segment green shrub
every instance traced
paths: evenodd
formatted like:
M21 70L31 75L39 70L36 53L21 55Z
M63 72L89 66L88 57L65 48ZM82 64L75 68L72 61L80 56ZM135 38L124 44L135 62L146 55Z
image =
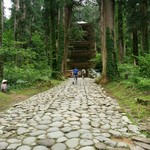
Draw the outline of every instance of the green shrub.
M130 78L130 81L136 84L138 84L140 80L139 79L137 76L132 76L132 78Z
M150 54L145 54L145 56L140 56L139 59L140 73L143 77L147 77L150 78Z
M79 26L77 25L79 24L73 24L70 31L70 38L76 40L83 40L83 36L84 36L86 32L82 30L83 29Z
M100 69L100 73L102 70L102 59L101 54L97 52L95 58L91 59L90 61L94 62L96 65L96 67L94 68Z
M139 78L139 81L137 85L136 84L137 88L139 88L141 90L145 90L150 91L150 79L144 78Z
M139 75L139 68L136 66L129 64L120 64L118 68L119 68L120 77L124 79L126 74L127 76L128 74L129 78L132 78Z
M38 70L32 67L20 68L16 67L6 66L4 70L4 78L8 80L9 85L13 87L13 88L16 87L16 88L18 87L31 85L33 83L37 81L42 81L44 82L50 80L51 74L51 69L47 68L42 69Z
M65 80L64 76L58 71L53 71L52 74L52 78L54 79L61 80Z
M128 87L132 87L137 88L141 90L150 90L150 79L143 76L141 76L140 69L140 67L138 66L136 66L128 64L121 64L123 65L119 65L119 70L122 81L120 82L122 83ZM128 77L126 80L125 77L126 73L128 76Z

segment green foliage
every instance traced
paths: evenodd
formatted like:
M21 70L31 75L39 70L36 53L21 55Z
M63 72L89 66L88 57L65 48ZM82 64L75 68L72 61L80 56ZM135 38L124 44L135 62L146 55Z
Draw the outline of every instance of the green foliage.
M117 63L116 61L114 49L114 41L109 30L109 28L107 28L106 33L106 40L107 54L107 77L110 79L108 80L112 80L116 78L117 77L118 77Z
M139 58L139 62L140 70L139 70L141 75L144 77L150 78L150 54L145 54L145 56L140 56Z
M150 90L150 78L145 78L141 76L140 69L142 69L138 66L136 66L129 64L120 64L119 67L120 77L122 78L120 78L122 83L125 85L129 86L127 87L132 87L142 90ZM128 78L126 80L125 77L127 74Z
M138 84L136 86L138 89L148 91L149 90L150 92L150 79L144 78L139 78L141 77L137 78L138 80Z
M3 33L3 47L9 46L8 47L13 45L13 32L9 29L7 30Z
M122 79L126 79L125 78L126 73L129 77L130 78L135 77L133 76L138 76L139 72L139 70L138 66L136 66L129 64L119 64L118 68L119 70L120 76Z
M9 62L14 64L18 66L27 65L33 63L36 55L35 52L34 52L30 49L26 49L14 47L15 46L11 46L9 47L4 47L0 49L0 55L2 55L4 59L4 62Z
M46 61L47 63L47 57L44 50L44 43L42 37L43 36L38 33L36 33L34 34L33 35L31 39L31 42L30 46L32 50L33 53L35 54L36 58L32 58L36 61L41 61L39 62L44 61L47 65ZM37 66L36 63L35 65Z
M96 63L98 63L102 62L101 54L97 52L96 51L96 55L95 58L94 58L90 60Z
M113 44L112 37L111 39L109 28L107 28L106 33L106 40L107 54L107 75L109 79L112 79L114 77L114 73L112 65L113 60L112 62L112 54L114 45Z
M94 68L100 69L101 72L102 68L102 59L101 54L97 52L95 58L91 59L90 61L94 62L96 65L96 67Z
M35 48L34 49L36 48L39 52L40 48L41 50L42 51L44 47L44 43L42 39L40 34L38 33L34 33L32 36L31 40L32 44L31 46Z
M30 85L34 83L35 82L40 81L44 81L49 79L50 81L51 73L51 69L47 68L42 69L38 70L34 68L30 67L27 67L21 68L14 66L16 67L10 66L5 66L4 73L4 78L8 80L9 85L14 88L22 87Z
M82 30L78 24L73 24L71 28L70 35L70 39L72 39L76 41L79 40L83 40L83 37L85 33L86 32Z
M58 71L53 71L52 74L52 78L54 79L61 80L65 80L64 76Z

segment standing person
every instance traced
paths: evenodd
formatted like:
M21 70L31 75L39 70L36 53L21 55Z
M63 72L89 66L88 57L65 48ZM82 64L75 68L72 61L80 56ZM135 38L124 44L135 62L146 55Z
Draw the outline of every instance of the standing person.
M77 83L78 71L78 69L76 67L74 70L73 68L73 73L74 83Z
M82 76L82 79L84 79L86 72L85 68L84 70L83 68L81 72Z
M8 88L7 84L7 80L3 80L1 86L1 91L3 92L7 92Z

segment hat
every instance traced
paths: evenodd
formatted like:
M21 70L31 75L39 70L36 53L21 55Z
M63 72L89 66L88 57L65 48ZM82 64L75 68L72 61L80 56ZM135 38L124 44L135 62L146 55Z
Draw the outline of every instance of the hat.
M3 83L7 82L7 80L3 79L2 82Z

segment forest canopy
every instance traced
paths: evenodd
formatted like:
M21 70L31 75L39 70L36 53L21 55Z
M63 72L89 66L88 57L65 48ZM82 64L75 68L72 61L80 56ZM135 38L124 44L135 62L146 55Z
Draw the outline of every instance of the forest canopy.
M96 44L96 52L97 54L94 60L97 64L96 67L101 73L101 77L99 81L102 83L106 83L115 80L125 79L141 88L148 88L150 81L150 48L149 44L150 34L150 0L137 0L131 1L115 0L57 0L53 1L45 0L12 0L11 16L7 19L4 15L4 9L1 7L0 16L1 14L0 27L0 79L6 78L12 85L32 83L41 80L49 80L52 76L56 77L59 74L65 75L66 70L73 68L68 68L67 64L70 39L73 37L82 40L83 32L79 27L74 25L78 21L83 21L93 24ZM1 6L3 5L3 0L0 0Z

